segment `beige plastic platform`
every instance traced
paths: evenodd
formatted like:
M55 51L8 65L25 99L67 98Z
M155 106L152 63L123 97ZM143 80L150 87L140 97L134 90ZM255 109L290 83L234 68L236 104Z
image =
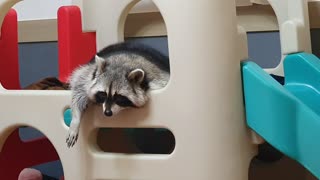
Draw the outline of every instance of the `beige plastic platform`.
M176 0L153 0L164 17L167 28L170 59L171 77L170 81L164 89L153 91L151 101L144 109L124 111L118 117L110 118L104 117L99 107L91 107L83 116L79 138L74 148L68 149L65 140L67 133L67 128L63 121L63 112L69 105L71 100L70 91L19 91L0 89L0 149L9 133L19 126L24 125L35 127L48 137L57 151L61 159L66 180L125 179L154 180L247 180L250 160L256 152L256 146L251 143L251 132L246 126L244 115L243 98L239 60L247 59L247 49L245 32L241 27L237 27L235 7L235 2L227 0L198 0L194 1ZM102 152L97 148L96 141L97 129L103 127L165 127L171 130L175 136L176 144L174 152L170 155L135 155L115 154ZM97 31L97 44L98 50L112 43L123 41L123 32L126 15L138 0L78 0L74 2L82 9L84 31ZM287 27L302 27L294 21L283 27L284 31L289 31ZM255 143L263 142L256 138ZM293 48L297 46L288 46L288 49Z

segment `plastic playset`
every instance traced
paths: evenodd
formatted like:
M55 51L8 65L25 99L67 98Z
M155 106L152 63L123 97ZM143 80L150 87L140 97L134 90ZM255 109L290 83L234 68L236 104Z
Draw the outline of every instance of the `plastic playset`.
M170 81L165 88L152 92L151 102L142 109L126 111L108 120L97 108L92 107L84 114L78 141L74 148L67 148L65 141L68 128L67 112L71 98L68 90L54 91L21 90L19 83L18 45L17 30L17 14L11 7L19 1L11 0L0 0L0 25L1 29L0 48L0 132L0 176L4 179L16 179L23 168L37 164L60 159L64 170L64 179L69 180L110 179L189 179L210 180L214 179L229 180L248 180L248 168L251 160L257 152L257 144L266 141L283 153L299 162L315 176L320 179L320 141L316 140L320 137L320 80L320 60L311 53L311 46L307 0L268 0L278 17L281 41L282 61L275 69L263 69L248 59L246 33L243 28L237 25L235 1L221 0L198 0L194 1L176 0L154 0L165 21L167 29L171 72ZM75 0L72 6L61 7L57 13L58 17L59 80L65 81L75 67L86 62L100 49L107 45L124 40L123 32L126 16L130 10L139 0L112 0L106 1L90 0ZM96 145L96 137L99 128L163 128L169 129L174 135L176 144L172 154L119 154L102 152ZM23 143L19 138L17 128L22 126L34 127L43 133L46 137ZM283 84L274 79L271 75L283 77Z

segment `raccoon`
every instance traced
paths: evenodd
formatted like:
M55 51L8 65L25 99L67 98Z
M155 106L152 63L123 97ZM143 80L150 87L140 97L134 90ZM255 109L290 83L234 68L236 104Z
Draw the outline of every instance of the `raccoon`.
M90 104L97 104L102 106L102 113L106 116L114 116L124 109L131 108L138 108L143 107L149 98L148 91L163 88L168 82L170 73L168 57L156 50L148 46L130 42L121 42L106 47L100 51L91 59L89 63L80 66L73 71L70 77L69 82L72 95L71 109L72 111L72 119L66 140L67 146L72 147L76 143L78 136L81 116Z

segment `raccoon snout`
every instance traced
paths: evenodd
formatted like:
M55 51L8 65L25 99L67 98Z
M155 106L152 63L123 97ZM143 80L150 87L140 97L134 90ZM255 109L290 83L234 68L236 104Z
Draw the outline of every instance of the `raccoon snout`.
M112 111L107 109L107 110L104 111L104 113L105 115L110 117L111 115L112 117L113 113Z

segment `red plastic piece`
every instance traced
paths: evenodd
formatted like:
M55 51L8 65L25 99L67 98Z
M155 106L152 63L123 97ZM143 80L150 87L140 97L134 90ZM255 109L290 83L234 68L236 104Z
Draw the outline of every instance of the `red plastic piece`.
M19 173L25 168L40 164L49 162L54 161L60 159L55 149L51 143L47 138L41 138L26 142L21 141L18 129L16 129L8 138L6 141L0 154L0 175L1 179L14 180L18 179Z
M77 6L66 6L60 8L58 11L58 37L59 59L59 79L64 82L66 82L70 74L76 67L89 61L93 57L96 52L96 37L94 32L86 33L82 33L81 12ZM1 179L12 180L16 180L19 174L24 168L60 159L59 158L57 152L48 139L44 137L26 142L21 141L19 134L19 129L16 129L7 139L0 154L0 175ZM5 18L1 31L0 44L0 79L3 86L9 89L20 89L19 73L18 50L17 21L17 13L13 10L10 11Z
M87 63L94 55L96 52L96 37L95 32L90 32L84 33L82 32L81 11L79 7L75 6L64 6L59 8L58 13L58 40L59 62L59 79L63 82L67 82L68 78L73 70L80 65Z
M17 14L15 10L11 9L7 14L4 19L1 29L0 42L0 81L3 87L7 88L8 89L20 89L19 71L18 52L18 42L17 19Z
M19 136L19 129L17 128L7 139L1 151L0 156L0 179L12 180L16 180L18 176L22 169L32 166L52 161L59 160L59 158L55 149L48 139L44 137L36 139L26 142L22 142ZM0 47L0 81L3 86L8 89L20 89L19 72L18 49L17 17L17 12L12 8L5 17L1 28Z

